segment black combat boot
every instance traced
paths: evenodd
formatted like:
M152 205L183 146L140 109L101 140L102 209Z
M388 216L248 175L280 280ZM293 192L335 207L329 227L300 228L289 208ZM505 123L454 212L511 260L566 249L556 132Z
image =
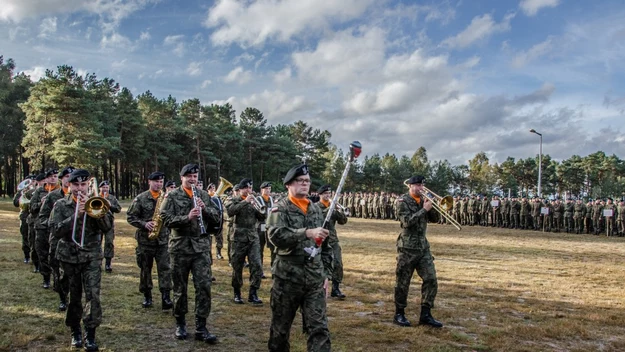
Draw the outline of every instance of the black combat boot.
M217 259L222 260L223 260L223 257L221 253L221 249L217 249L217 253L216 255Z
M80 326L76 326L71 328L71 346L77 348L81 348L83 344L81 327Z
M176 328L175 335L176 339L181 340L185 340L187 337L186 325L185 316L179 316L181 317L176 317Z
M42 287L45 289L49 289L50 287L50 275L43 275L43 282Z
M85 326L86 334L86 335L84 347L85 351L98 351L98 345L96 344L95 337L96 328L86 328Z
M233 299L236 304L244 304L244 302L241 297L241 293L240 288L234 288L234 295Z
M60 301L59 307L58 308L60 312L66 311L67 309L67 302L65 294L59 293Z
M249 302L255 305L262 305L263 303L263 301L258 298L257 294L257 290L253 288L250 288L249 292L248 301Z
M209 332L206 327L206 318L196 316L195 321L196 324L195 339L203 341L207 343L214 343L217 341L217 337Z
M144 293L144 300L142 304L143 308L148 308L152 307L153 303L152 297L151 290L146 290Z
M332 281L332 284L331 297L333 297L341 299L345 299L346 297L346 295L345 295L340 291L339 286L340 283L337 281Z
M162 310L165 311L169 310L173 308L173 303L170 298L170 292L165 290L163 290L162 292L161 290L162 298Z
M398 325L403 327L407 327L411 326L411 322L407 320L405 316L405 312L403 308L396 308L396 310L394 318L394 323Z
M30 257L29 255L25 255L23 263L24 262L25 264L29 264L30 262Z
M112 273L112 267L111 262L112 258L105 258L105 272L110 273Z
M439 328L443 327L443 324L432 317L430 310L431 310L429 306L423 305L422 304L420 317L419 324L433 326L431 327Z

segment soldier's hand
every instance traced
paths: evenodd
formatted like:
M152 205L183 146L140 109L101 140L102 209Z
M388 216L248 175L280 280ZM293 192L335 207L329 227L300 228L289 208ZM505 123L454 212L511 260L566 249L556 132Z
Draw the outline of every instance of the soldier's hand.
M87 196L82 194L79 194L77 197L78 209L78 215L81 216L84 214L85 210L85 205L87 198Z
M199 207L195 207L189 212L188 216L190 220L192 220L199 217L201 212L201 208Z
M328 278L325 278L323 288L325 292L326 298L330 297L329 296L329 292L330 293L328 289L329 283L329 282Z
M315 240L319 237L322 241L323 240L329 235L329 231L326 229L322 227L318 227L318 228L311 229L307 229L306 232L306 237Z
M430 211L431 210L433 206L431 202L430 202L427 198L424 202L423 208L427 211Z
M148 221L150 222L146 222L145 227L147 230L152 231L154 229L155 223L154 221Z
M205 204L202 199L198 197L196 200L197 207L198 207L202 209L204 209L205 208Z

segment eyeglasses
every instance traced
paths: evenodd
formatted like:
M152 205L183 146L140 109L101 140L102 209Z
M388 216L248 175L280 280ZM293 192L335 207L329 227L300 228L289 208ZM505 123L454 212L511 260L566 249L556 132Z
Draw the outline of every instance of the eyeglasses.
M294 179L295 182L302 185L305 184L310 184L311 182L311 180L306 178L297 178L299 179Z

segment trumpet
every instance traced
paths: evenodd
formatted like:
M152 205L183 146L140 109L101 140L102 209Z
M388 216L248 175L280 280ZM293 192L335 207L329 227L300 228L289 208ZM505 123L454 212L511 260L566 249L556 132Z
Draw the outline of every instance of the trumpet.
M259 200L259 199L250 194L249 197L251 197L252 201L250 203L257 211L263 214L265 214L266 210L266 206L264 205L260 205L262 204Z
M198 208L198 203L197 201L199 197L199 193L195 184L191 184L192 191L193 197L194 208ZM200 235L203 236L207 235L207 232L204 224L202 215L202 211L201 210L198 219L198 221L200 229Z
M84 202L84 212L81 232L80 235L80 239L77 239L77 232L76 230L80 205L82 195L79 191L75 209L72 236L72 241L82 249L84 246L84 239L87 216L97 219L104 217L110 211L110 202L105 198L98 196L99 192L98 191L97 180L94 178L90 178L87 195L93 195Z
M30 198L25 195L28 191L36 187L36 181L27 178L19 183L17 187L17 190L22 192L20 197L18 201L20 210L25 212L29 210L30 204Z
M446 212L453 209L453 196L448 196L442 197L433 192L429 189L423 185L423 190L421 193L422 196L431 202L433 209L435 210L455 227L460 231L462 229L460 224L450 215ZM407 180L403 182L408 187Z
M337 202L336 205L339 209L342 213L343 212L346 217L349 217L351 215L350 212L349 208L348 208Z

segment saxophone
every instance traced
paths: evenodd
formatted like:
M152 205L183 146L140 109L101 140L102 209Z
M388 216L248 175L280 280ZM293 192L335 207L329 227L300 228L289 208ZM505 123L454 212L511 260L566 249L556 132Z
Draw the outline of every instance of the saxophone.
M164 192L161 190L155 206L154 212L152 220L155 224L153 230L149 232L148 239L151 240L157 240L161 231L163 222L162 218L160 214L160 209L162 205L164 198Z

